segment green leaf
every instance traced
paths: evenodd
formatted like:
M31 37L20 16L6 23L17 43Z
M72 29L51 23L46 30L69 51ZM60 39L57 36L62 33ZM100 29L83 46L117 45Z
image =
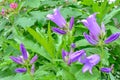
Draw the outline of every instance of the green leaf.
M100 76L100 72L94 67L92 71L94 73L92 74L91 74L88 72L83 73L82 70L81 68L80 71L79 71L75 74L76 78L76 80L98 80Z
M24 17L20 17L22 18L18 18L15 22L16 24L21 26L21 27L25 28L29 26L29 27L33 25L34 25L34 24L36 20L34 18Z
M30 34L32 35L35 40L36 38L36 40L40 45L41 43L41 47L42 45L48 53L49 53L52 58L53 58L54 54L54 53L51 49L52 44L51 46L44 37L41 36L43 35L38 34L36 31L31 28L29 28L27 29Z
M85 46L87 46L91 44L86 41L88 40L82 39L78 41L76 41L75 45L76 43L76 47Z
M26 3L25 7L26 6L28 6L32 8L38 8L40 5L40 0L27 0Z
M111 80L115 80L114 75L113 77L112 73L109 73L109 74Z
M114 9L113 9L111 13L107 14L106 15L103 19L104 24L106 24L110 22L111 18L117 14L120 10L120 8L116 8Z

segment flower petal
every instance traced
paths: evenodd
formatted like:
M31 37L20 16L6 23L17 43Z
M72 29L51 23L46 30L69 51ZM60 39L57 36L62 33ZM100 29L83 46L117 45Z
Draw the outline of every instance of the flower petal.
M65 62L66 61L65 58L69 53L64 50L62 50L62 58Z
M102 72L109 73L113 70L110 68L102 68L100 69Z
M10 56L10 59L17 63L18 64L23 64L23 62L22 58L18 57Z
M23 44L21 43L20 45L20 49L23 57L25 61L26 60L28 59L28 54Z
M90 69L92 68L92 66L88 64L85 64L82 69L83 74L84 73Z
M65 27L66 23L65 19L64 18L60 13L59 9L55 8L57 9L54 9L54 14L48 14L47 17L49 19L55 23L61 28Z
M66 34L66 32L65 31L58 28L53 27L52 30L53 31L60 34Z
M100 28L96 21L96 13L95 13L91 15L85 20L80 21L83 22L84 25L88 28L90 32L96 36L99 36L100 34Z
M72 28L74 24L74 17L71 17L69 25L70 30L72 30Z
M31 59L30 64L33 64L38 58L38 56L36 55Z
M68 65L69 65L73 62L78 61L80 57L84 54L86 54L84 50L81 50L77 51L73 53L69 56Z
M91 36L86 34L85 32L84 35L85 38L90 44L95 45L97 44L97 40L96 42Z
M14 70L16 71L14 72L23 73L27 71L27 69L25 68L18 68Z
M120 35L118 34L120 33L117 33L113 34L107 38L104 42L107 44L114 41L118 39Z
M76 47L75 43L72 43L71 46L71 48L75 48Z
M31 74L33 75L35 71L35 65L33 64L31 68Z

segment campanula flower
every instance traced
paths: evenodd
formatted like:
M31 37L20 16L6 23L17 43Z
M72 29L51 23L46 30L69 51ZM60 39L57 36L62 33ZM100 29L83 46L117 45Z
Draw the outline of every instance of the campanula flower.
M92 69L95 65L99 63L100 59L100 56L96 54L86 57L86 55L83 56L83 59L79 59L79 62L85 65L83 66L82 71L83 73L89 70L89 71L92 75Z
M99 44L100 39L105 37L105 33L106 35L105 31L105 27L103 23L102 22L101 27L99 26L96 20L96 13L95 13L91 15L85 20L80 21L86 26L84 27L87 27L89 31L89 35L85 33L84 34L85 39L90 43L90 44L95 45ZM114 41L118 39L120 35L118 34L120 33L117 33L113 34L109 37L106 39L104 39L104 43L106 44Z
M11 56L10 57L11 60L18 64L22 64L21 65L25 67L23 68L17 68L15 71L15 72L22 73L27 71L30 66L31 68L31 74L35 73L34 72L34 68L35 68L34 62L38 59L38 57L36 54L30 61L29 58L29 54L22 43L20 45L20 50L22 54L22 55L17 57ZM27 63L27 67L26 65ZM29 62L29 63L28 64L28 62ZM29 67L28 68L28 66L29 66Z
M85 55L85 51L84 50L80 50L75 52L70 53L72 52L67 52L64 50L62 50L62 57L65 62L69 65L73 62L79 61L78 60L84 53Z
M72 28L74 23L74 17L71 17L69 25L67 25L66 21L62 15L61 14L59 10L59 8L55 8L57 9L54 9L54 13L53 14L49 14L48 13L47 18L52 21L59 26L59 28L53 27L52 30L53 31L60 34L65 34L69 31L73 29Z
M112 64L110 68L106 67L100 69L102 72L109 73L112 71L114 64L113 65Z
M17 8L18 4L14 2L10 4L10 8L14 9Z
M14 70L16 71L15 72L19 73L23 73L27 71L27 69L25 68L18 68Z

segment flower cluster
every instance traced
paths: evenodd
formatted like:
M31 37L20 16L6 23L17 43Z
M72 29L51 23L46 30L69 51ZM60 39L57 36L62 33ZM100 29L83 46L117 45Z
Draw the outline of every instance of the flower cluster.
M29 54L26 50L23 44L20 44L20 48L22 55L17 57L11 56L10 57L11 60L18 64L20 64L24 66L23 68L19 68L15 69L16 72L21 73L28 71L27 70L32 74L34 74L34 70L35 66L34 63L37 59L38 57L36 54L30 61L29 58ZM28 68L31 67L31 69Z
M105 31L105 27L103 23L102 24L100 28L96 21L96 13L91 15L85 20L82 20L83 24L89 29L89 35L85 33L84 34L85 39L91 44L94 45L101 44L101 40L104 40L103 43L107 44L114 41L118 39L120 35L119 36L120 33L115 33L111 35L106 39L104 39L105 37L105 33L106 35Z
M52 30L56 33L62 34L66 34L67 32L71 31L74 23L74 17L71 17L69 24L69 27L64 18L60 13L59 9L54 9L54 14L48 14L47 17L49 19L55 23L59 26L59 28L53 27Z
M62 57L65 62L69 65L74 62L78 61L83 64L85 65L83 66L82 71L83 73L89 70L89 71L92 75L92 69L95 65L99 63L100 59L100 56L96 54L94 54L90 56L87 57L86 54L85 50L81 50L74 52L73 51L72 47L73 44L72 43L71 48L70 52L66 52L65 50L62 50Z
M13 3L10 4L10 8L15 9L17 8L18 4L13 2Z

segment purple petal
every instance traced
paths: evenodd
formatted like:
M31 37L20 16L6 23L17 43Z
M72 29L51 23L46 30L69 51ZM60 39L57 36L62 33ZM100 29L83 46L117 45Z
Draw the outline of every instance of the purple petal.
M102 22L101 26L101 30L104 37L105 34L105 30L106 32L105 26Z
M70 30L72 30L72 28L74 24L74 17L71 17L69 25Z
M25 61L26 60L28 59L28 54L23 44L21 43L20 45L20 49L23 57Z
M65 62L66 61L65 58L68 54L69 53L64 50L62 50L62 58Z
M97 36L101 35L100 34L100 28L96 21L96 13L95 13L91 15L85 20L80 21L83 22L84 25L88 28L91 33Z
M86 53L82 54L80 58L79 57L78 61L83 64L87 62L88 59L86 59Z
M100 59L100 56L96 54L95 54L93 55L92 55L86 58L86 62L84 62L84 66L82 70L83 72L83 73L87 71L88 69L89 71L92 75L92 69L95 65L99 63Z
M95 45L97 44L97 40L96 42L91 36L86 34L85 32L84 34L83 34L85 38L90 44Z
M38 56L36 55L31 59L30 64L33 64L38 58Z
M119 33L114 33L116 34L113 34L107 38L104 42L107 44L114 41L119 38Z
M96 54L92 55L86 58L88 59L90 64L93 66L94 66L99 63L100 59L100 56ZM88 63L88 62L87 61L87 63Z
M33 64L31 68L31 74L33 75L35 71L35 65Z
M23 73L27 71L27 69L25 68L18 68L14 70L16 71L14 72Z
M72 43L71 46L71 48L75 48L76 47L75 43Z
M73 53L69 56L68 65L69 65L73 62L78 61L80 57L84 54L86 54L84 50L81 50L77 51Z
M60 13L59 9L54 9L54 14L48 14L47 17L49 19L55 23L61 28L65 27L66 23L65 19L64 18Z
M60 34L66 34L66 32L65 31L58 28L53 27L52 30L53 31Z
M84 73L89 70L92 75L92 70L91 72L92 68L92 66L88 64L85 64L82 69L83 74Z
M102 72L109 73L113 70L110 68L102 68L100 69Z
M18 64L23 64L23 62L22 58L18 57L10 56L11 60L12 60Z

